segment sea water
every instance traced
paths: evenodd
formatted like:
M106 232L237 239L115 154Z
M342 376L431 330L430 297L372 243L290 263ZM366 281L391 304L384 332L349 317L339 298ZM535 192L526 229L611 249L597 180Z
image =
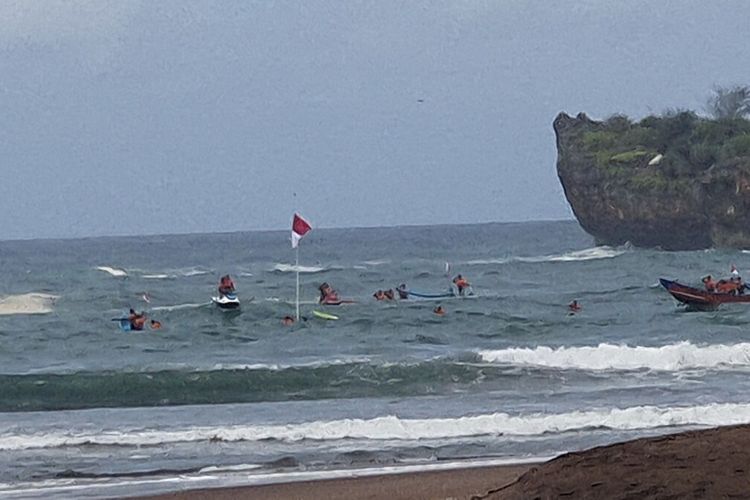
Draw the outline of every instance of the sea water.
M727 275L732 264L750 271L750 255L737 251L666 252L622 247L598 247L573 221L452 226L314 230L300 243L302 321L289 328L280 321L295 310L295 260L287 232L273 232L0 242L0 496L72 498L151 493L185 487L256 483L320 475L446 464L503 463L537 459L625 439L707 426L750 422L750 307L738 304L712 312L685 312L658 284L659 276L697 283L703 274ZM403 284L420 291L441 292L451 287L447 267L471 281L475 298L376 302L371 293ZM209 302L223 273L233 275L242 304L240 312L223 312ZM164 328L122 333L116 321L131 307L144 310ZM315 306L318 285L324 281L357 303L335 307ZM338 322L313 318L314 308L337 315ZM571 316L566 305L576 298L584 308ZM432 312L438 304L447 312L443 317Z

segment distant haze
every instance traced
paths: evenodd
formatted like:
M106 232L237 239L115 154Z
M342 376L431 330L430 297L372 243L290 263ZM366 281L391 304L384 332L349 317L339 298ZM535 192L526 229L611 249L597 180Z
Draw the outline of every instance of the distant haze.
M8 0L0 3L0 239L154 233L204 232L287 228L295 208L318 227L367 226L572 218L555 171L556 153L552 121L560 110L600 118L620 112L637 118L673 107L701 110L713 85L750 84L748 40L749 1L535 1L525 0L367 1L202 1Z

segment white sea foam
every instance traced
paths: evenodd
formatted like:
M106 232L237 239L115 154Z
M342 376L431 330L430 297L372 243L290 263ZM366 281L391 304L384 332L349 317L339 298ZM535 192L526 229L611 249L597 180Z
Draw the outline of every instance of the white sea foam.
M132 269L130 273L139 273L143 279L177 279L183 277L190 277L208 274L210 271L194 267L189 267L189 268L149 271L136 269Z
M55 302L59 297L55 295L40 293L26 293L28 294L9 295L4 297L0 297L0 315L46 314L53 311Z
M349 439L380 440L409 440L466 438L474 436L534 436L550 433L560 433L595 428L618 430L641 430L667 427L732 425L750 422L750 404L728 403L686 407L637 406L623 409L607 408L557 414L537 413L522 415L499 413L452 418L404 419L392 415L368 419L347 419L279 425L256 425L213 427L198 427L170 430L158 430L154 429L59 432L30 434L16 433L0 435L0 450L13 450L88 445L150 446L171 443L221 440L229 442L271 440L294 442L305 440L318 440L323 441Z
M207 473L226 472L238 472L254 470L264 467L260 464L240 464L238 465L210 466L205 467L199 470L199 473L203 474Z
M337 359L320 360L291 364L269 363L239 364L231 364L221 363L213 365L211 370L264 370L279 371L288 369L311 368L323 368L331 366L336 366L354 364L363 364L372 362L371 358L363 356L357 356L353 357Z
M111 266L97 266L96 269L107 273L115 277L125 277L128 275L126 271L122 269L110 267Z
M173 305L152 307L151 310L154 311L171 311L185 309L190 309L203 307L212 304L209 302L202 303L190 303Z
M514 256L505 258L472 260L466 263L472 265L503 264L515 262L533 263L552 262L572 262L593 260L615 258L627 252L623 249L618 249L606 246L601 246L582 250L574 251L556 255L534 256Z
M692 369L727 369L750 368L750 343L720 344L700 346L686 341L657 347L653 347L618 345L602 343L597 346L551 348L547 346L540 346L533 348L511 348L499 350L482 350L477 353L484 362L514 365L583 370L633 370L646 369L662 371L676 371Z
M204 275L209 273L210 271L198 268L188 268L186 269L178 270L178 274L184 277L188 277Z
M326 270L326 268L317 266L298 266L287 264L279 263L274 265L271 271L286 272L296 272L298 268L300 273L316 273L321 272Z

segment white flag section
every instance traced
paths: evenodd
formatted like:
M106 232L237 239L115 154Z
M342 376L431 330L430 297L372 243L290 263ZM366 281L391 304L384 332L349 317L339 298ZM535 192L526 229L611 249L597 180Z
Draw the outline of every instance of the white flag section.
M291 237L292 247L296 250L295 254L296 282L296 320L298 323L300 318L299 309L299 296L300 292L299 271L299 250L298 246L301 239L312 229L311 225L298 214L296 212L293 217L292 226L292 232Z
M302 237L309 232L312 228L310 224L300 216L295 213L293 218L292 225L292 234L291 236L292 248L297 248Z

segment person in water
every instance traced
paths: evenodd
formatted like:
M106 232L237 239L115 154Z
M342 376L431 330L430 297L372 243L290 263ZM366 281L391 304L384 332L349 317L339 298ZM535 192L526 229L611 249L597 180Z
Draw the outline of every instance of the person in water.
M404 300L409 298L408 291L406 285L406 284L401 283L396 289L397 294L398 292L399 299L400 299Z
M289 326L293 325L295 321L293 317L287 315L283 318L282 319L282 324L285 326Z
M150 325L151 329L155 330L163 328L161 322L152 319L150 322Z
M573 300L572 302L568 304L568 308L571 313L575 313L581 311L582 307L581 306L578 302L577 300Z
M231 294L235 292L235 286L233 281L229 275L225 275L220 278L220 282L218 288L218 292L221 296L225 296Z
M383 291L384 296L386 300L390 300L391 301L395 300L395 296L394 291L393 289L390 289Z
M442 316L446 313L445 312L441 305L436 306L433 311L435 315Z
M130 308L128 316L128 322L129 320L131 330L143 330L146 320L146 316L143 312L139 314L132 308Z
M470 284L460 273L453 279L453 283L456 285L458 292L459 296L463 296L466 290L470 288Z
M323 304L326 303L339 303L340 300L336 291L326 282L323 282L319 287L320 295L319 302Z
M373 297L378 301L382 301L387 299L383 290L377 290L373 295Z

